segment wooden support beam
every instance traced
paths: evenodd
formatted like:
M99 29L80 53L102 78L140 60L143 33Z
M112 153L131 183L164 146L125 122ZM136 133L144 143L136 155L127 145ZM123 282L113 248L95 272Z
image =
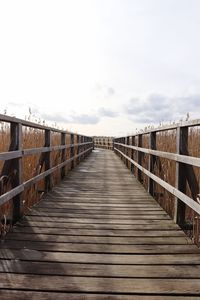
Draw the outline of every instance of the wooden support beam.
M126 145L129 145L130 144L130 140L129 135L126 139ZM127 148L125 148L125 153L128 157L129 155L129 149ZM130 160L126 159L126 167L129 168L129 161Z
M62 148L61 157L61 163L65 161L66 159L66 148L64 148L63 150ZM66 133L61 133L61 145L66 145ZM66 173L66 168L65 166L61 168L61 179L63 179L65 177Z
M137 152L137 163L140 165L142 165L142 152L138 151ZM142 134L139 134L138 137L137 141L137 145L138 147L142 147ZM137 173L137 177L138 181L142 182L142 173L140 169L138 167Z
M134 146L135 146L135 136L132 136L131 139L131 145ZM131 149L131 158L133 161L134 157L134 149ZM131 163L131 172L134 173L134 164Z
M70 151L70 159L72 159L73 158L75 153L74 144L74 135L72 132L70 135L70 142L71 146ZM71 162L71 169L75 168L74 167L74 158Z
M46 171L52 168L52 162L51 153L50 151L45 153L45 171ZM50 173L49 175L45 177L45 191L47 192L51 190L53 185L52 180L52 176ZM51 130L46 129L45 132L45 147L51 147Z
M151 132L149 135L149 149L157 150L156 149L156 132ZM156 157L153 155L149 154L149 158L148 169L151 173L153 173L154 167L156 161ZM154 193L154 182L149 176L148 178L148 191L153 197Z
M179 154L186 154L188 151L188 127L177 127L176 136L176 152ZM185 194L186 192L186 171L184 163L176 162L176 180L175 187L183 193ZM185 204L176 197L175 199L174 206L174 221L181 226L182 225L184 224L185 220L185 208L186 208Z
M14 188L22 184L23 181L22 158L21 157L14 159L12 162L12 166L14 174L12 181L12 188ZM10 132L13 143L15 145L14 150L17 150L21 151L22 149L22 124L20 123L11 123ZM22 216L23 212L22 193L20 193L14 197L13 198L13 214L12 219L13 217L13 223L15 223Z

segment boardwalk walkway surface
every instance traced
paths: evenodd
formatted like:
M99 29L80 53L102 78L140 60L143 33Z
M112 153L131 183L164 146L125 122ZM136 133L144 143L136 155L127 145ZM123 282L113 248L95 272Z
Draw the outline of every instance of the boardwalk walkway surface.
M51 192L14 228L14 232L8 235L6 241L1 243L0 258L0 299L51 299L62 300L67 299L74 300L95 299L99 300L162 299L200 299L200 252L152 198L146 192L129 172L120 160L112 151L101 150L92 153L87 160L82 163L57 187Z

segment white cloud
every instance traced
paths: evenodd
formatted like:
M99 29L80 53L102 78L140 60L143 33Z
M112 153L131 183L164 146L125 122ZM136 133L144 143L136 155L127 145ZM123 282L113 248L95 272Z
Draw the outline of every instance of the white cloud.
M162 95L156 94L152 94L144 99L136 98L131 98L128 103L129 104L124 105L124 111L127 115L133 122L142 123L152 123L156 124L165 121L176 121L185 117L188 113L194 116L200 109L200 94L194 95L189 95L180 97L173 97Z

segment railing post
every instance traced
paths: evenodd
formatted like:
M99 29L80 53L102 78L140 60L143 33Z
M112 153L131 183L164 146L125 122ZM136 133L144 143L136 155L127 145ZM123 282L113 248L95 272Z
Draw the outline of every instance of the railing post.
M156 150L156 132L151 132L149 135L149 149ZM156 161L156 157L153 155L149 154L148 170L152 173L154 169L154 166ZM148 191L153 197L154 193L154 182L149 176L148 178Z
M176 150L177 154L187 155L188 151L188 127L177 127L176 136ZM177 162L176 163L176 180L175 187L179 190L184 193L186 193L186 170L183 163ZM174 209L174 220L177 224L182 225L184 224L185 220L185 211L186 207L184 203L180 200L177 198L175 198Z
M70 158L73 158L74 156L75 151L73 150L75 150L74 143L74 135L72 132L70 135ZM74 167L74 158L71 162L71 171Z
M45 155L45 171L52 168L52 164L51 151L47 151ZM49 175L45 177L45 191L47 192L52 189L53 184L52 183L52 176L50 173ZM45 147L51 147L51 130L47 129L45 131Z
M131 141L131 145L134 146L135 146L135 136L132 136ZM131 149L131 159L134 160L134 151L135 150ZM131 163L131 172L134 173L134 165L135 164Z
M61 135L61 145L66 145L66 133L62 132ZM66 149L62 149L61 156L61 162L64 162L66 159ZM62 180L65 176L66 175L65 170L66 170L65 166L61 168L61 178Z
M77 148L77 155L79 155L80 151L80 145L79 147L80 139L80 135L77 134L77 145L78 143ZM80 157L77 157L76 162L76 164L79 164L80 162Z
M125 146L126 142L126 138L124 138L126 137L122 138L122 142ZM123 151L122 151L125 155L126 153L126 147L123 146ZM126 163L126 159L123 155L122 159L123 157L123 161L125 165Z
M13 150L22 150L22 124L20 123L11 123L11 125L10 132L12 141L15 146ZM13 188L18 186L18 185L22 184L23 180L22 159L21 157L19 158L14 159L13 164L13 170L15 174L12 184ZM13 214L12 218L14 223L21 217L23 213L22 194L19 194L13 198Z
M126 139L126 145L129 145L130 142L129 135ZM129 148L126 148L126 150L125 154L129 157ZM126 159L126 167L129 168L129 161L130 160Z
M140 165L142 165L142 153L139 151L137 151L137 163ZM142 147L142 134L139 134L138 136L138 140L137 145L138 147ZM138 181L142 182L142 173L140 169L138 169L137 172L137 177Z

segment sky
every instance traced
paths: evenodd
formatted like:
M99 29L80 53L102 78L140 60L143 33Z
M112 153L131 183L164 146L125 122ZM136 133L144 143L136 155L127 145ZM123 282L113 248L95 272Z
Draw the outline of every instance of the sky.
M15 0L5 1L1 0L0 5L0 113L27 119L38 122L45 120L46 124L75 132L90 135L96 135L119 136L131 134L141 128L163 124L169 124L174 121L185 120L188 115L190 119L200 118L200 42L199 38L200 26L200 0L194 0L46 0Z

